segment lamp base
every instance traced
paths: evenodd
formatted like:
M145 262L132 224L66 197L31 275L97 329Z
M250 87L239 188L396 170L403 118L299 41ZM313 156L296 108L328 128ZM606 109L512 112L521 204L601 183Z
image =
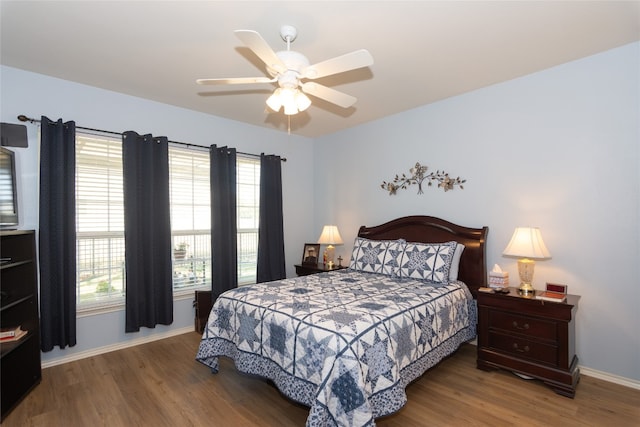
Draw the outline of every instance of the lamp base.
M535 293L535 291L531 284L533 277L535 265L535 261L530 259L524 258L519 260L518 261L518 270L521 282L519 289L521 293L525 294L530 294Z
M326 263L332 267L334 264L335 247L332 245L328 245L326 248Z
M525 295L531 294L535 293L535 290L530 283L521 283L519 288L519 292Z

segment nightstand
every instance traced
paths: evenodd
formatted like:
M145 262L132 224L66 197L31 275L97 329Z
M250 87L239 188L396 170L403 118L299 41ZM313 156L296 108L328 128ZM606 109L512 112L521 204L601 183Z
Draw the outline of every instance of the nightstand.
M534 296L521 296L516 288L510 288L509 294L487 293L478 292L477 298L478 312L478 329L477 368L485 370L501 368L541 380L559 394L573 398L579 378L578 358L575 353L575 317L580 297L575 295L568 295L565 302L560 303L538 300Z
M343 269L348 268L345 266L334 266L333 268L329 269L326 265L322 264L315 264L317 265L309 264L297 264L295 266L297 276L302 276L324 272L334 271Z

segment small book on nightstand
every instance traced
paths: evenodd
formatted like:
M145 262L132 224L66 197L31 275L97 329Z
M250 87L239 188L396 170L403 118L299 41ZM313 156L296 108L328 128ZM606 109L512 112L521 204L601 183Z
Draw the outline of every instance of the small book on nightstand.
M538 299L547 301L560 302L564 302L566 299L566 294L557 292L547 291L543 291L539 293L536 293L535 298Z
M567 289L566 285L550 283L546 283L546 290L540 293L536 293L535 298L542 300L558 302L562 302L566 300Z

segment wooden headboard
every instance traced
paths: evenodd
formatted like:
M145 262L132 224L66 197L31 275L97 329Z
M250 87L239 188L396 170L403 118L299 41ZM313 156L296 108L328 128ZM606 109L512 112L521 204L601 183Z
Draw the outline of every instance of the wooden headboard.
M464 282L469 288L475 297L479 287L487 286L487 271L485 245L489 227L477 228L464 227L438 218L427 216L407 216L392 220L381 225L369 227L361 226L357 236L373 240L385 240L404 239L408 242L439 243L451 241L456 241L466 246L461 258L458 279Z

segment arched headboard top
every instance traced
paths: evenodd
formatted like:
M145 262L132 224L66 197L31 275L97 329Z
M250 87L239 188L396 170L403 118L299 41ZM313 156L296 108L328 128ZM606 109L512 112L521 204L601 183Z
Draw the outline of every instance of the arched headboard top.
M465 249L461 258L458 278L466 284L475 296L479 287L487 286L486 250L485 245L489 227L475 228L461 226L439 218L428 216L415 215L398 218L380 225L369 227L361 225L357 236L373 240L393 240L402 238L408 242L439 243L451 241L456 241L464 245Z

